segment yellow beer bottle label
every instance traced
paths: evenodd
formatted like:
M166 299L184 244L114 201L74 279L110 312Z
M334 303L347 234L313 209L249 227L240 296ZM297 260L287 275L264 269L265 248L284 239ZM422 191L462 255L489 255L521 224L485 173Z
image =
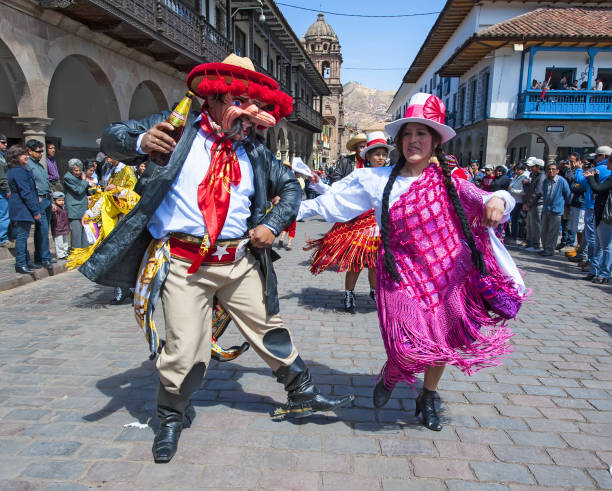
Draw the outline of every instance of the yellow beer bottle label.
M175 127L180 127L185 126L186 122L190 109L192 100L195 95L193 92L189 91L186 95L180 102L172 112L167 121Z

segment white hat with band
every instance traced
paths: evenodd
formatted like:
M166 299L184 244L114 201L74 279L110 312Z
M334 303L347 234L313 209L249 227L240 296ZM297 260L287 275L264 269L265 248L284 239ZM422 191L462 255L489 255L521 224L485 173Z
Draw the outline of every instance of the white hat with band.
M360 153L360 158L364 159L367 153L377 148L385 148L389 152L395 147L388 144L384 132L380 131L375 131L367 134L366 148L362 149Z
M437 96L426 93L415 93L410 100L409 105L403 118L394 121L386 125L385 129L390 136L395 139L398 133L404 124L412 122L422 124L430 127L436 131L441 137L441 143L445 143L454 137L457 133L449 126L444 124L446 108L443 102Z

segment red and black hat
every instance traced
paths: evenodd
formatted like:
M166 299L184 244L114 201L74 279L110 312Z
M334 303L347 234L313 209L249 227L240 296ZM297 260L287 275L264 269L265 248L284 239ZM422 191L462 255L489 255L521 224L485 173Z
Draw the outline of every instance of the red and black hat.
M252 62L249 58L238 56L232 53L222 63L207 63L196 66L188 75L187 82L189 89L203 98L213 95L229 93L235 97L246 95L250 98L261 102L264 110L273 116L277 122L291 113L293 108L293 98L280 90L277 82L273 79L256 71Z

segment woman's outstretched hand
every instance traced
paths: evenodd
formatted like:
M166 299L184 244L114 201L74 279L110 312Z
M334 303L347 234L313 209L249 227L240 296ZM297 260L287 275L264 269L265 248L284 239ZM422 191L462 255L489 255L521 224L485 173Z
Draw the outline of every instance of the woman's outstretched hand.
M493 196L487 203L485 207L483 218L482 222L485 227L497 227L503 217L505 210L505 201L501 198L497 196Z

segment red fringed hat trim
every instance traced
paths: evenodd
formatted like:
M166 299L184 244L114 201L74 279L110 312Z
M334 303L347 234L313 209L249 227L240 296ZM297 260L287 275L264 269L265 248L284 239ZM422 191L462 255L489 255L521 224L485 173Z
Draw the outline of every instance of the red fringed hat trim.
M188 88L203 98L216 94L230 93L233 97L245 94L251 98L273 107L265 110L275 118L277 122L291 113L293 108L293 98L280 90L275 80L263 74L237 66L224 63L206 63L195 67L188 75L187 82Z

